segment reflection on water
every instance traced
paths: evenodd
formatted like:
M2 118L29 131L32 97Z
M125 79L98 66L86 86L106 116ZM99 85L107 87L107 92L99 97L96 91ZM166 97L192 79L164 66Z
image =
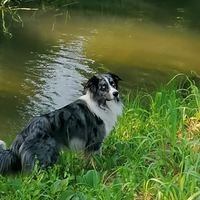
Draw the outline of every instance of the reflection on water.
M90 39L86 48L87 55L97 62L103 64L111 69L113 69L127 80L129 84L136 85L144 85L148 87L152 86L154 82L166 81L169 80L169 76L179 72L183 72L189 74L191 70L198 72L200 72L200 59L199 55L200 49L200 38L198 35L190 33L186 31L178 31L173 29L169 29L157 26L154 24L148 24L148 25L127 21L118 20L118 23L113 23L111 27L109 22L104 23L104 25L97 28L98 31L95 36Z
M185 33L176 32L167 30L162 28L156 27L154 25L150 26L145 26L139 27L134 24L130 24L132 25L122 23L120 27L116 26L109 27L109 24L105 29L105 26L98 29L98 33L90 41L90 43L87 47L87 51L90 57L99 62L105 62L108 64L114 64L128 67L137 66L151 68L159 68L163 70L167 67L179 70L185 70L193 68L198 69L199 64L200 60L199 54L200 46L199 36L188 35Z
M48 112L62 106L64 106L72 101L81 95L81 91L83 91L82 83L86 80L82 73L90 73L91 71L89 67L83 63L86 58L83 54L83 45L84 41L80 37L71 42L66 45L63 40L60 40L60 45L52 47L51 51L47 54L37 54L37 63L29 61L26 63L27 71L27 77L24 84L23 88L26 88L31 83L34 90L33 94L29 95L30 104L26 105L27 112L31 115L38 115L39 113L43 113ZM55 47L56 51L53 51Z
M1 73L0 76L0 100L1 110L0 115L1 125L1 139L8 138L8 134L14 135L28 122L31 117L62 107L79 97L83 91L83 84L86 80L86 76L92 72L88 64L93 62L92 60L87 58L84 53L85 37L81 35L62 33L56 39L56 43L50 41L48 36L52 37L52 34L46 36L48 42L44 44L40 39L40 37L43 33L38 32L38 42L31 43L29 49L25 44L27 39L25 39L16 33L13 38L14 42L10 45L5 42L1 47L2 53L0 56L1 61L0 66ZM36 49L35 46L39 46Z
M141 88L143 87L152 88L156 83L168 81L170 76L178 72L183 72L187 73L193 70L200 72L199 66L200 60L198 53L200 50L199 36L182 30L172 29L165 28L154 24L146 24L130 18L121 18L105 16L98 16L90 17L77 15L67 22L58 19L53 25L54 29L52 32L52 19L44 18L39 22L28 22L23 29L18 25L11 30L14 36L12 39L6 39L0 34L0 44L0 117L1 139L7 139L9 134L13 136L28 122L31 117L59 108L71 102L81 95L83 91L83 84L92 73L100 73L108 70L118 74L124 80L123 89L127 89L134 91L137 87Z

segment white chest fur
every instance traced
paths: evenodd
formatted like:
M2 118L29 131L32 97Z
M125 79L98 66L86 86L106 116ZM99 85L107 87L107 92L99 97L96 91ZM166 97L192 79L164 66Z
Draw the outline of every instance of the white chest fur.
M92 100L89 93L87 93L87 94L80 97L80 99L84 100L87 104L90 110L104 121L105 125L106 132L106 136L110 135L109 134L113 129L114 128L117 121L118 116L121 116L122 114L123 108L123 104L120 102L111 101L107 101L107 107L109 108L100 108L95 101Z

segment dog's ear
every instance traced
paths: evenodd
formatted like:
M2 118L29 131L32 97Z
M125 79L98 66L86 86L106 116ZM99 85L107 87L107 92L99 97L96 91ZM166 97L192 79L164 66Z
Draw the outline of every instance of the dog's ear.
M110 72L107 73L114 79L114 80L118 82L118 81L122 81L122 79L118 76L117 75Z
M92 92L98 91L97 90L99 80L97 76L95 75L93 76L89 79L85 85L84 89L87 91L88 90L90 90Z
M115 80L114 81L116 85L116 89L118 89L118 81L122 81L122 79L118 76L117 75L110 72L106 73L113 78L111 79Z

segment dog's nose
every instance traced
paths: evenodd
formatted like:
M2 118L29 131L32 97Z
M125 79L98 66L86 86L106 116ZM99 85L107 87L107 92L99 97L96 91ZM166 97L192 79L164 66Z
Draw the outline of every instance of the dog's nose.
M113 91L113 96L116 97L117 97L119 93L116 91L114 93Z

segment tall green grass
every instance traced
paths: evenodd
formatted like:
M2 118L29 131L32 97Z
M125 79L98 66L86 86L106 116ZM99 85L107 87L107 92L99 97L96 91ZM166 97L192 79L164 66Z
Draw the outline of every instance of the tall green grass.
M115 129L104 142L103 149L103 154L102 158L96 157L89 165L81 160L81 153L76 153L66 152L62 154L59 164L47 172L36 167L35 172L29 176L21 174L9 177L0 177L0 199L49 199L68 200L66 199L81 200L93 199L100 200L130 200L137 199L184 200L195 200L200 199L200 148L199 131L200 125L199 121L200 117L200 93L199 89L192 80L187 79L188 84L187 88L180 88L174 79L167 85L162 87L152 94L145 94L127 95L124 100L125 108L123 116L119 121Z

